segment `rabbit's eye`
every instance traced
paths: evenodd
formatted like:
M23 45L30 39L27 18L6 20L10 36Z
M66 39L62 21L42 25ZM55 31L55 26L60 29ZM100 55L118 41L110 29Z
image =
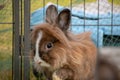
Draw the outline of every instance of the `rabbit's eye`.
M52 42L48 42L50 43L47 43L46 48L49 49L53 47L53 43Z

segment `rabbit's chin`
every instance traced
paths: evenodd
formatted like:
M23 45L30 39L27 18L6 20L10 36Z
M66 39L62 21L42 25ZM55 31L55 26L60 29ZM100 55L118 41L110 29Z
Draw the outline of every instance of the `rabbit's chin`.
M50 64L46 63L41 63L39 64L34 62L33 65L34 69L36 69L36 71L40 72L44 69L42 68L50 68L52 66Z

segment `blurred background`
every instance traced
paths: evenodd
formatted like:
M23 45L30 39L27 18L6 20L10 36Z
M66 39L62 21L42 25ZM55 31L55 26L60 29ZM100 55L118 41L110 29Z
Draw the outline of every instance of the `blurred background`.
M105 75L111 73L108 77L112 75L112 71L118 74L115 75L120 75L120 0L30 0L30 29L32 29L35 27L33 26L43 22L44 22L45 15L45 11L48 5L53 4L55 4L57 7L59 11L60 11L65 8L69 8L71 10L72 14L72 18L70 30L74 33L76 34L81 33L87 31L91 31L92 33L91 37L98 48L99 50L99 55L102 60L100 64L112 65L108 71L108 73L105 73ZM13 50L16 48L12 47L15 45L13 38L15 33L15 31L13 35L14 27L13 28L14 23L14 19L13 21L14 16L13 9L16 7L13 7L13 1L15 0L0 0L0 80L12 80L12 73L13 66L12 68L13 61L12 63L13 57ZM24 50L23 44L24 45L23 41L24 31L24 20L23 22L24 16L24 0L19 0L19 14L20 19L19 23L20 27L17 28L19 28L20 42L21 42L19 48L20 46L20 54L24 54L22 50ZM32 80L36 80L36 79L32 73L32 69L30 72L30 79ZM115 80L115 78L107 79L100 79L103 80ZM22 60L21 55L19 55L20 59L21 62ZM102 66L103 71L105 71L103 68ZM115 68L116 70L112 69ZM24 65L20 66L21 67Z

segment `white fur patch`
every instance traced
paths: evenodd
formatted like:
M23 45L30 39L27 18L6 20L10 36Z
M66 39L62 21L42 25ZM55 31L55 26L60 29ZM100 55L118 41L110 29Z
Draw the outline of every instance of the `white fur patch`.
M63 80L59 78L56 74L56 72L54 72L52 76L52 80Z
M41 30L38 34L38 39L37 37L35 48L36 46L36 51L34 59L35 64L39 64L41 66L46 67L50 67L50 65L44 61L39 57L39 44L42 38L42 32Z

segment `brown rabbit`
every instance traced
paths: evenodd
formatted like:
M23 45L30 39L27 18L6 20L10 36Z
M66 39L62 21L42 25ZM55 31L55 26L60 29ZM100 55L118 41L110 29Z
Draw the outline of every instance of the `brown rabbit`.
M101 80L120 80L119 75L119 70L117 66L115 65L113 65L115 64L106 59L100 58L98 64L98 68L97 66L98 70L97 69L98 73L98 79Z
M81 34L76 35L72 33L69 31L68 30L70 24L71 18L71 13L69 9L65 9L63 10L58 14L57 8L53 5L51 5L47 8L46 13L46 23L45 23L38 25L33 29L31 39L32 37L32 44L35 46L32 52L34 54L33 58L34 62L34 68L39 72L44 72L46 77L50 80L93 80L93 76L95 72L96 58L96 48L92 41L90 37L90 32L86 32Z

